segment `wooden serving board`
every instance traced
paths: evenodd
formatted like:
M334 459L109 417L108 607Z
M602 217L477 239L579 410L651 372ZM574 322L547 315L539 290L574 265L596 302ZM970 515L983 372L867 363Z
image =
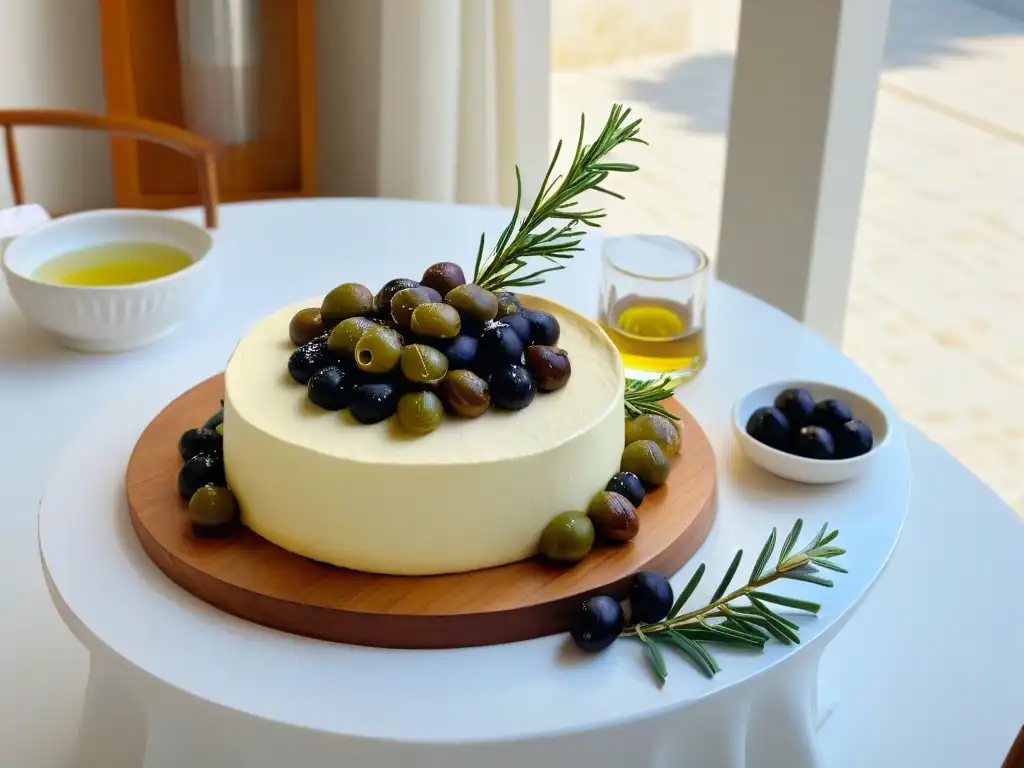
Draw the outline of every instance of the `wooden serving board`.
M683 417L683 441L666 484L647 496L640 508L641 531L634 540L624 545L596 547L583 561L572 566L557 566L537 558L469 573L437 576L389 576L352 571L316 562L283 550L246 529L220 540L194 537L186 515L187 504L177 492L177 475L182 463L176 448L181 433L202 424L219 406L224 381L220 374L194 387L169 404L147 427L136 444L127 469L126 486L132 524L146 553L169 578L197 597L233 615L280 630L324 640L383 647L410 648L468 647L517 641L567 631L571 611L587 596L602 593L624 598L633 573L647 569L671 575L688 560L704 540L715 518L715 461L710 442L693 417L673 400L668 407Z

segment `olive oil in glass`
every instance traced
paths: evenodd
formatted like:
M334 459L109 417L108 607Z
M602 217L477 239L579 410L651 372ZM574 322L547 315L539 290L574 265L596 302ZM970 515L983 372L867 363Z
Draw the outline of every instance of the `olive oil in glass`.
M609 237L603 244L602 286L599 307L599 322L619 351L624 367L628 370L672 375L684 380L695 376L706 364L705 315L709 260L699 248L667 236L647 235Z
M32 273L35 279L56 285L97 287L124 285L145 282L176 273L194 262L187 252L173 246L146 242L116 242L90 246L65 253L43 263Z
M664 299L627 296L610 307L599 322L619 351L625 368L653 372L686 372L695 373L703 367L706 355L703 323L701 317L694 321L691 310L679 303Z

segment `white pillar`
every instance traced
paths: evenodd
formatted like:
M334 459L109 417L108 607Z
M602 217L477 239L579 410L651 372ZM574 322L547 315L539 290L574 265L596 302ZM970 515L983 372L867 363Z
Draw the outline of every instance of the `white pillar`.
M806 323L837 345L841 342L853 251L888 18L890 0L743 0L733 90L717 269L718 277L761 298Z
M498 37L499 82L505 85L499 92L498 114L509 121L512 140L499 143L498 163L500 202L510 205L514 200L515 179L514 168L518 164L521 172L524 199L531 200L537 193L550 160L551 144L550 138L551 48L552 29L551 20L551 0L499 0L497 7L499 29L506 26L512 30L512 34Z

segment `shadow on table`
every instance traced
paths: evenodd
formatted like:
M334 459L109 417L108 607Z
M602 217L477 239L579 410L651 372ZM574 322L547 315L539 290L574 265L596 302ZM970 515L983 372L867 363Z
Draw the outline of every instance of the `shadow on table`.
M81 359L84 355L61 346L43 331L30 324L19 314L11 314L0 323L0 365L6 374L16 371L30 369L34 363L46 362L47 366L57 362Z
M965 0L893 0L886 45L884 68L891 69L933 66L942 59L974 56L980 39L995 37L1019 37L1024 45L1024 22L984 8L979 4ZM659 110L684 117L686 129L695 133L722 134L727 133L734 59L733 52L713 52L677 58L656 80L635 78L624 83L625 101L649 105Z
M755 464L746 457L737 445L733 444L727 454L718 456L722 472L726 473L731 477L738 496L745 502L758 505L768 516L774 512L784 519L786 528L792 525L792 513L785 503L790 499L804 503L817 500L826 501L835 494L835 486L805 484L787 480L774 475Z

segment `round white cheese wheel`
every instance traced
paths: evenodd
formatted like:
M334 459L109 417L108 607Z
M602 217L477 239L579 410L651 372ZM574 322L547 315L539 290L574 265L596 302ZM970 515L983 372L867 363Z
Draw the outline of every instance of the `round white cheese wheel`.
M624 438L623 388L624 374L618 353L604 332L592 321L560 305L534 297L525 297L525 305L553 313L562 327L558 345L570 355L572 374L566 386L552 394L539 392L530 406L514 413L491 409L476 420L450 416L433 432L422 437L404 434L393 419L373 425L358 424L347 411L329 412L316 407L287 372L287 360L294 348L287 335L290 318L301 308L319 304L316 299L286 307L259 322L236 347L225 373L224 451L227 479L239 502L244 523L262 537L296 554L342 567L369 572L412 575L454 573L507 564L535 554L543 528L554 515L569 510L582 510L618 469Z

